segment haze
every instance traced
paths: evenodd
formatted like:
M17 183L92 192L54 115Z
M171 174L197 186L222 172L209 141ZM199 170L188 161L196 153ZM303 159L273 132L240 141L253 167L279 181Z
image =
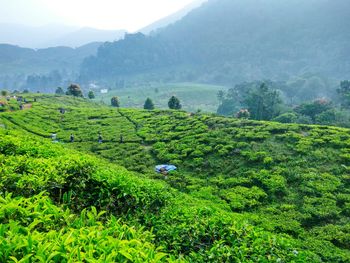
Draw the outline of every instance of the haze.
M159 19L175 12L195 1L193 0L149 0L145 1L141 0L73 0L10 0L0 0L0 23L8 23L23 24L29 26L41 26L49 24L60 24L83 27L90 27L102 29L125 29L132 32L141 28Z

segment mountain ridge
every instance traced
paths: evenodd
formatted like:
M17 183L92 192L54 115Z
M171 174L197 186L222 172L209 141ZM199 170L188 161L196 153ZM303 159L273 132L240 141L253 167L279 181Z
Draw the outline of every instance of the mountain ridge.
M271 79L280 80L308 73L320 73L336 79L345 78L350 68L350 63L342 58L349 55L350 37L349 23L346 18L350 16L350 4L347 0L325 1L296 1L283 2L274 0L248 1L210 0L192 11L180 20L159 31L157 34L133 41L124 40L101 47L98 55L85 61L82 66L82 75L91 76L97 78L109 78L115 76L121 77L152 72L156 74L159 69L170 66L176 78L179 74L193 76L195 81L219 84L226 84L259 79ZM158 78L163 78L162 74L157 74ZM122 47L127 43L128 49ZM182 82L190 79L182 78Z
M42 26L28 26L17 24L12 24L0 23L0 43L15 45L36 49L40 49L58 46L78 47L93 42L102 42L120 40L126 32L125 30L102 30L93 28L59 25L54 24Z

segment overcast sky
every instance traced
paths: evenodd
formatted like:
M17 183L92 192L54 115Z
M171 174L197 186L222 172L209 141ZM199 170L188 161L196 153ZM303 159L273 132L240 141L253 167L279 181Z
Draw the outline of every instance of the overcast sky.
M173 13L179 10L195 0L0 0L0 23L13 23L34 26L38 26L50 24L60 24L76 26L84 26L102 29L125 29L131 32L141 28L157 20Z

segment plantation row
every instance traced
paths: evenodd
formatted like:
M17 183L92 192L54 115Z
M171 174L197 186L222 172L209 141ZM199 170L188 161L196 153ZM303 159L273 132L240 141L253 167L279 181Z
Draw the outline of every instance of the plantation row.
M318 259L310 252L303 251L298 242L288 237L278 236L254 227L242 221L241 217L219 208L214 203L202 201L173 190L163 183L139 178L125 169L84 154L69 150L18 132L11 132L1 129L0 158L1 205L0 216L2 242L1 247L0 262L23 260L21 262L40 261L67 262L85 260L93 260L97 262L125 261L136 262L153 262L183 260L207 262L243 261L248 262L263 262L271 260L289 261L294 260L301 262ZM153 230L153 235L145 230Z
M115 109L94 104L76 98L35 95L38 102L29 110L0 114L0 122L7 128L45 138L53 146L49 139L52 133L57 133L58 140L63 146L91 153L136 172L133 178L139 177L137 184L143 184L149 178L161 180L160 185L166 188L150 198L169 200L169 205L151 212L155 217L126 212L124 202L117 210L110 205L95 203L105 197L97 194L85 200L94 200L82 205L75 198L74 203L79 207L78 212L93 205L99 209L123 216L125 223L136 222L150 229L154 227L155 243L164 247L174 255L184 254L197 261L233 259L231 251L226 249L236 242L230 237L233 223L238 234L245 226L255 233L285 235L287 240L297 247L296 251L310 251L308 262L345 262L350 260L350 192L349 188L350 152L350 131L342 128L246 121L201 114L191 114L179 111L145 111L126 109ZM178 171L171 174L167 181L153 171L155 164L170 163L178 166ZM231 240L223 243L225 249L210 256L208 248L212 249L218 240ZM152 191L155 181L142 190L147 193ZM111 166L100 159L95 159L98 166ZM71 133L76 137L73 143L68 142ZM103 137L103 143L98 143L99 131ZM245 254L242 261L248 261L249 255ZM65 114L59 113L61 108L65 108ZM60 171L58 166L51 171ZM55 177L61 178L61 171ZM111 186L105 183L102 188ZM96 189L90 185L88 189ZM173 235L174 240L168 238Z

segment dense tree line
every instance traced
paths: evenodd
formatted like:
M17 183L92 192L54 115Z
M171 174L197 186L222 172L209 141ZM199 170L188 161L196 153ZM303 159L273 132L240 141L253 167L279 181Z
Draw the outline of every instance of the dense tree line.
M223 115L232 115L239 118L248 118L256 120L272 120L284 123L324 124L329 125L350 126L350 81L346 80L341 82L338 89L334 90L333 99L325 98L317 98L309 100L299 100L298 104L291 103L293 100L288 97L288 92L292 92L287 88L285 83L278 83L270 81L246 83L239 84L225 92L221 91L217 94L220 104L217 113Z

